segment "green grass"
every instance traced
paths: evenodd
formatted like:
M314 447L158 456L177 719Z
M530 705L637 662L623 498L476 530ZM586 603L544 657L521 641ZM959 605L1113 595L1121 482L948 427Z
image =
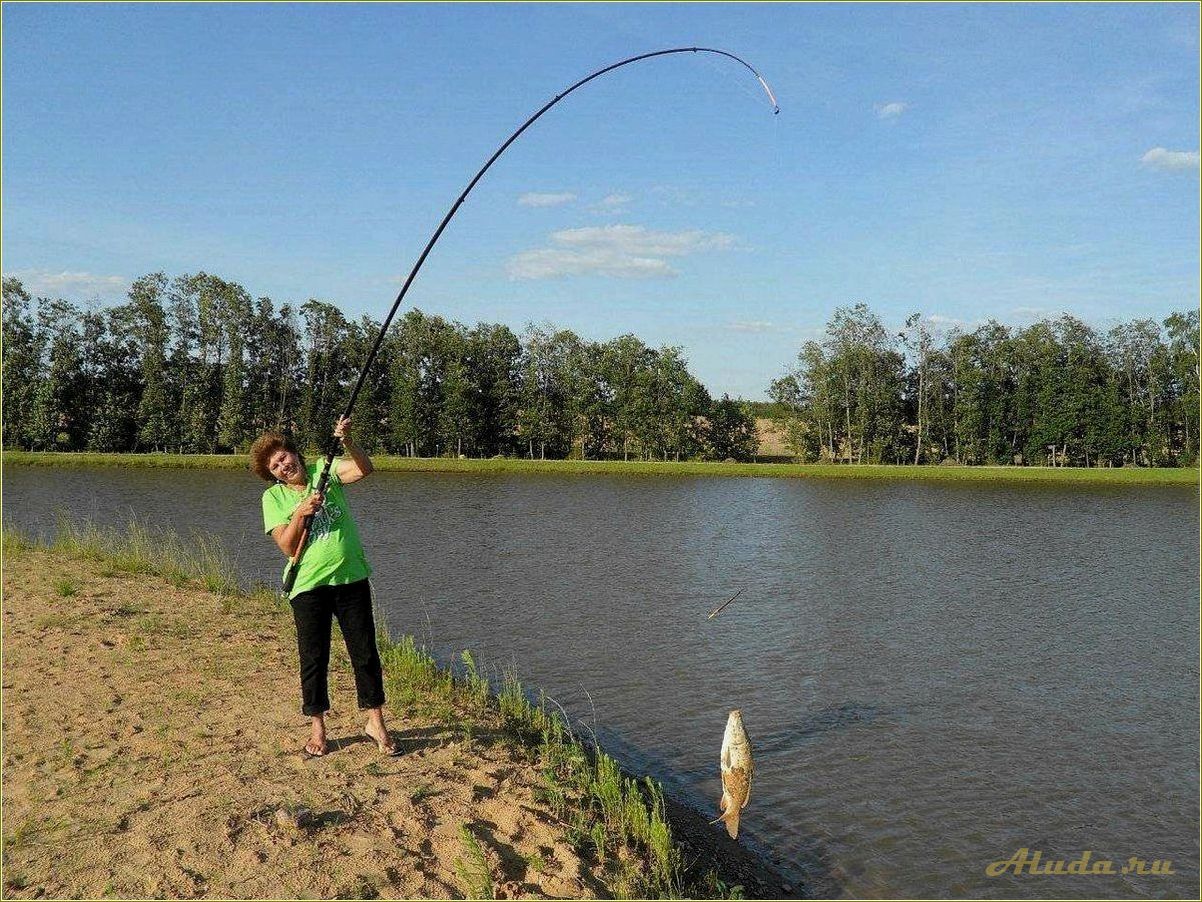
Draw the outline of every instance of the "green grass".
M74 521L60 514L53 538L44 544L8 524L3 526L3 546L5 553L11 554L32 548L43 547L68 557L92 561L103 565L103 573L108 576L148 574L161 577L178 586L195 586L232 600L241 599L261 603L266 596L263 589L244 590L237 581L232 563L216 539L198 533L186 540L170 530L156 530L132 520L123 531L102 528L89 521ZM74 594L78 587L71 579L59 579L52 584L58 595L66 597Z
M52 581L52 586L56 593L61 597L71 597L75 595L79 588L79 584L69 577L63 577Z
M552 709L546 696L533 703L513 671L507 669L496 692L469 652L462 653L460 673L439 666L426 648L418 646L411 635L392 641L382 634L379 638L387 695L398 713L416 709L462 725L466 719L470 736L472 716L483 721L489 713L498 715L506 735L535 754L542 775L539 796L552 810L553 814L567 825L568 836L577 837L577 847L604 865L611 889L623 897L676 897L682 892L682 856L666 818L662 787L647 777L640 781L623 774L616 761L593 743L587 744L573 734L564 716ZM477 869L461 877L461 888L469 898L485 898ZM429 796L420 787L413 793L414 804Z
M460 830L460 839L464 849L464 856L455 861L455 870L460 889L468 900L491 900L495 898L495 889L490 868L483 849L473 831L468 825L461 825Z
M422 783L412 792L410 798L412 803L416 805L429 798L435 797L442 793L430 783Z
M531 702L513 670L506 672L495 702L507 730L522 742L537 748L543 783L541 798L567 826L580 851L590 851L606 868L611 890L620 898L678 897L683 893L682 856L667 820L662 787L648 777L640 781L624 775L614 759L593 743L589 744L574 736L564 717L548 708L546 698L541 695L537 704Z
M1199 484L1199 467L1165 468L1086 468L1074 467L851 465L822 464L625 461L530 460L513 458L482 459L419 458L372 456L377 471L495 474L603 475L641 477L750 477L903 480L950 482L1032 482L1110 484ZM37 466L112 466L190 469L225 469L249 471L246 454L222 455L120 454L6 451L4 457L5 464Z

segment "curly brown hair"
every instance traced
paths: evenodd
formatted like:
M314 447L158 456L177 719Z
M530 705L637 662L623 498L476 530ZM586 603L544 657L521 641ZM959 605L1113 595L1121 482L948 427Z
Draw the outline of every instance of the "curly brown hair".
M278 450L283 449L297 454L303 469L305 465L305 460L293 441L292 437L275 430L263 433L252 445L250 449L250 469L258 476L268 482L277 482L276 478L272 475L268 467L269 460Z

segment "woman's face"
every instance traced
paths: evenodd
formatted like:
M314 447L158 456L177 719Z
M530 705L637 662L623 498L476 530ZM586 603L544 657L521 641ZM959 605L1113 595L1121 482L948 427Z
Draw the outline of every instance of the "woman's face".
M304 475L301 470L298 454L279 447L271 456L268 461L268 470L275 478L283 482L292 483L303 481Z

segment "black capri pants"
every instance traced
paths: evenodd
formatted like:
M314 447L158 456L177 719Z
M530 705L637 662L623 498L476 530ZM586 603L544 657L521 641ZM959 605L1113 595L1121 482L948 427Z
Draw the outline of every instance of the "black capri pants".
M324 714L330 707L328 688L328 671L333 617L337 617L353 667L359 709L381 707L385 702L381 663L376 643L376 635L369 582L365 579L351 584L319 586L296 595L291 601L297 632L302 695L302 713L310 716Z

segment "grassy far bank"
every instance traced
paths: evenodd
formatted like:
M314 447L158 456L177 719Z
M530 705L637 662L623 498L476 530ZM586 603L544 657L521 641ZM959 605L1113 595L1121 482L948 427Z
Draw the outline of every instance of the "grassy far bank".
M42 545L7 527L4 531L4 897L314 897L738 897L744 891L775 898L783 888L746 856L711 862L677 838L658 784L623 774L611 757L579 737L545 698L533 703L512 672L490 678L467 651L456 673L441 667L410 637L381 641L393 730L405 754L381 759L359 734L359 712L337 709L354 698L348 663L336 637L331 672L331 755L308 761L299 754L307 719L297 714L291 615L269 590L242 591L218 550L132 526L124 535L63 522L52 542Z
M953 482L1025 482L1109 484L1167 484L1198 485L1199 468L1100 468L987 466L834 465L830 464L610 461L422 458L380 456L372 458L378 471L408 472L569 474L661 477L684 476L902 480ZM6 451L3 461L8 464L34 466L116 466L193 469L247 469L247 455L106 454L81 452L38 452Z

